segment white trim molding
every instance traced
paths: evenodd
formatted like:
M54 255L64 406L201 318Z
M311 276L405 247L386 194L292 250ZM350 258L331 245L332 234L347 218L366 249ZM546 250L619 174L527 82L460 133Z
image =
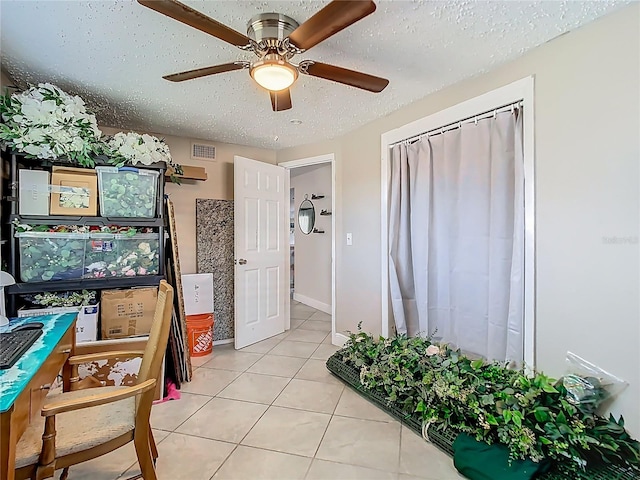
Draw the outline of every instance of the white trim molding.
M314 299L294 292L293 299L294 300L316 309L321 311L330 315L331 313L331 305L324 303Z
M345 344L349 339L349 337L341 333L337 332L332 335L332 344L336 346L343 347Z
M535 368L536 362L535 339L536 285L535 266L535 150L534 127L534 77L530 76L502 87L410 123L381 135L381 297L382 304L381 331L383 336L389 337L392 319L389 296L388 247L388 212L390 172L389 166L391 146L396 143L503 106L520 101L523 105L523 143L525 186L525 277L524 308L524 362L531 369Z
M336 240L337 236L336 227L336 218L341 213L336 211L336 172L335 155L332 153L279 163L279 166L289 169L305 166L326 163L330 163L331 167L331 226L332 230L331 247L331 302L330 309L325 309L310 305L326 313L331 313L332 337L332 343L336 346L336 261ZM302 303L307 303L301 300ZM320 304L326 306L327 304Z

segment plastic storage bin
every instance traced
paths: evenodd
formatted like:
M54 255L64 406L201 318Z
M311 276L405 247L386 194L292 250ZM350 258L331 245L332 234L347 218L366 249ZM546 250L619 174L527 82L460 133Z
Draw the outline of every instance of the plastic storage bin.
M105 233L90 233L88 240L85 245L85 269L84 278L100 278L116 276L115 269L118 257L118 245L115 234Z
M156 214L157 195L159 171L140 169L132 167L103 167L97 167L100 211L102 217L153 218Z
M137 234L133 236L118 235L118 240L120 259L118 264L119 268L118 276L149 275L157 275L159 272L159 235L156 233L148 234Z
M85 233L22 232L18 232L14 235L19 239L20 263L20 277L23 282L34 282L77 279L82 278L84 270L85 246L89 235Z
M85 254L85 278L123 277L128 276L157 275L159 271L159 233L129 235L121 234L97 233L91 233L86 243Z

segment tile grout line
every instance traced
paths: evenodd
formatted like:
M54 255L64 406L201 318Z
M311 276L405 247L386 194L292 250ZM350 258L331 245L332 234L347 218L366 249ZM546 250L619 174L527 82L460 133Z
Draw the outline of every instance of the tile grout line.
M251 367L261 360L274 349L283 341L288 337L285 337L265 353L245 352L243 353L255 353L260 356L245 369L241 371L239 375L217 393L212 396L204 394L185 392L193 395L210 397L207 401L172 430L171 431L163 430L168 432L168 435L161 440L165 440L170 435L174 433L181 435L185 435L210 440L218 441L231 444L235 446L216 469L210 478L211 480L231 456L238 448L253 429L264 416L271 407L286 408L291 408L289 407L282 407L273 404L282 394L287 387L304 366L306 365L313 355L331 333L329 332L323 339L321 342L299 342L302 343L317 343L317 346L308 358L284 356L281 357L294 358L302 358L304 361L278 394L271 402L257 420L253 424L244 436L240 439L238 443L228 442L201 436L177 432L178 429L201 410L215 398L219 398L234 401L241 401L247 403L262 405L266 405L256 402L252 402L247 400L233 399L227 399L224 397L219 397L218 395L245 373L250 373L258 375L273 376L277 375L269 375L251 372L248 371ZM308 457L301 455L297 455L304 458L311 458L311 461L307 470L306 476L310 468L314 458L328 428L329 423L333 417L333 413L332 413L319 444L315 452L313 457ZM205 365L213 360L213 358L197 368L206 368L216 370L216 369L220 370L238 372L237 370L229 370L222 368L205 367ZM136 464L135 463L119 475L119 478ZM262 448L262 450L272 451L280 453L291 454L286 452L280 452L273 450ZM333 409L334 413L340 398ZM340 396L341 399L344 387ZM256 447L246 446L252 448L258 448ZM320 412L310 412L313 413L322 413ZM296 329L290 329L291 332ZM314 330L305 330L309 332ZM238 352L238 350L233 350L234 352ZM321 384L324 382L315 382ZM277 377L280 378L288 378L286 377ZM274 354L273 356L278 356Z

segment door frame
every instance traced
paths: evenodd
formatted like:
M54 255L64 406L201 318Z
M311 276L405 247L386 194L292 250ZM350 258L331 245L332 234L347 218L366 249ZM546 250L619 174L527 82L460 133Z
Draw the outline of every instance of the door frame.
M337 345L342 345L344 341L336 338L336 235L336 180L335 155L332 153L312 157L308 157L295 160L277 163L288 170L301 167L320 164L329 163L331 167L331 231L331 324L332 344ZM290 305L290 298L288 302Z

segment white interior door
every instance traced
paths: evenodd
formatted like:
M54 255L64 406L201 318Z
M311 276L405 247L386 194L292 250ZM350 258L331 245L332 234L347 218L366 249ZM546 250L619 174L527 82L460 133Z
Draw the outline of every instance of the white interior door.
M289 172L285 168L241 157L235 155L234 162L235 307L235 348L238 349L278 334L289 328L289 267L288 262L289 246L288 235L289 211Z

